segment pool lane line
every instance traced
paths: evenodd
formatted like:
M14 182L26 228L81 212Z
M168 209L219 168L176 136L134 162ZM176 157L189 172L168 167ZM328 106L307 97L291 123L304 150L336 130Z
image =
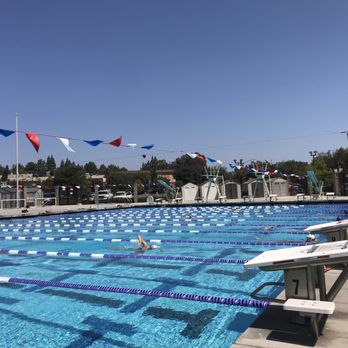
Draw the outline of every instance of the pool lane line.
M230 241L192 240L181 240L159 239L146 239L145 242L165 244L171 243L176 244L202 244L235 245L267 246L302 246L306 245L305 242L296 241L280 242L270 242L265 241L261 242L255 241L256 242L248 241L243 242L235 241ZM122 242L130 242L135 243L139 241L137 239L123 238L97 238L63 237L43 237L21 236L0 236L0 240L13 241L76 241L109 242L113 243Z
M146 290L142 289L126 288L106 286L86 284L69 283L65 282L48 281L11 277L0 277L0 283L9 283L41 286L44 287L54 287L70 289L84 290L104 292L128 294L136 295L157 297L186 300L220 304L223 305L240 306L258 308L265 308L271 303L270 302L251 299L246 299L230 298L214 296L201 295L172 292L168 292L156 290Z
M314 224L324 220L322 219L311 219L298 221L298 218L288 219L287 218L281 219L271 219L267 218L257 219L250 219L247 217L241 217L235 220L216 222L207 222L194 220L181 222L160 220L156 221L133 221L111 222L100 222L96 223L87 221L87 223L68 223L64 222L58 223L38 223L16 224L13 223L9 224L0 224L0 228L21 227L81 227L85 226L92 227L106 227L104 226L113 227L140 226L188 226L221 227L231 227L246 224L256 226L263 224L268 224L276 226L287 225L291 222L298 224L300 226L308 225L309 223ZM336 219L336 216L326 223Z
M121 254L96 253L74 252L68 252L46 251L19 250L0 249L0 254L19 255L30 255L54 257L63 257L80 258L103 259L137 259L154 260L177 261L201 262L206 263L214 263L237 264L243 264L247 262L247 259L236 259L214 258L192 257L166 256L159 255L155 255Z
M69 233L184 233L207 234L211 233L224 234L281 234L279 233L285 234L304 235L309 234L301 229L300 231L281 231L267 230L257 231L248 229L244 230L187 230L165 229L94 229L86 229L82 228L78 229L61 229L59 228L45 229L34 228L30 229L26 228L21 230L22 229L2 229L0 232L9 232L7 233L21 232L36 233L34 232L43 233L50 233L54 232Z

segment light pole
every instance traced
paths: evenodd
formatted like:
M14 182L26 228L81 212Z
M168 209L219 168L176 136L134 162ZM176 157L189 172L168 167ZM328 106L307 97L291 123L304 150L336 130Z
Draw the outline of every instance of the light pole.
M314 151L309 151L310 156L312 157L312 162L313 170L315 173L315 162L314 160L318 153L318 151L316 150L312 150Z

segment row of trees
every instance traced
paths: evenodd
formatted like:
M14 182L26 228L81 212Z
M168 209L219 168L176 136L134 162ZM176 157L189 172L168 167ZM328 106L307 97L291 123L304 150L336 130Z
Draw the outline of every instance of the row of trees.
M19 165L19 174L29 173L39 177L49 177L46 181L41 184L47 187L52 187L55 185L80 186L85 192L90 191L92 185L96 183L103 185L103 182L93 182L86 177L86 173L93 175L97 174L105 176L106 180L105 186L112 187L116 190L125 187L132 186L136 180L140 185L139 189L148 191L159 189L156 185L156 179L157 175L156 171L166 169L171 169L176 180L176 186L179 187L188 182L199 184L203 183L207 179L204 177L205 171L205 162L197 159L193 159L186 155L184 155L169 163L162 159L160 160L154 157L142 164L141 171L147 171L147 173L128 172L126 168L113 165L107 166L103 164L98 167L94 162L89 162L83 165L77 164L68 159L64 161L62 161L58 167L53 156L48 156L47 160L40 159L35 163L30 161L25 165ZM332 190L332 172L336 170L348 172L348 149L341 148L337 150L318 154L315 158L315 171L317 175L323 182L327 190ZM313 169L312 163L291 160L270 164L268 164L268 170L289 174L295 174L299 176L306 176L306 170ZM241 183L249 179L251 174L247 171L242 169L228 172L227 168L222 168L221 173L226 180L234 180ZM4 167L0 165L0 175L2 183L6 181L9 174L17 171L15 165L10 169L8 166ZM292 175L291 180L294 182L300 181L298 177ZM252 165L257 166L256 162Z

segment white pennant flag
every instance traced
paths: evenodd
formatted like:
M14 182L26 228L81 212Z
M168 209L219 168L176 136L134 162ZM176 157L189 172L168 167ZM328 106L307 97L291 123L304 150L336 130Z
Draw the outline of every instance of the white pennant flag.
M187 155L193 159L195 159L198 155L199 154L193 153L187 153Z
M58 138L56 139L58 139L62 142L66 149L70 152L74 152L76 151L72 149L69 144L69 139L65 138L56 137Z
M137 146L137 144L127 144L127 146L133 149L135 149Z

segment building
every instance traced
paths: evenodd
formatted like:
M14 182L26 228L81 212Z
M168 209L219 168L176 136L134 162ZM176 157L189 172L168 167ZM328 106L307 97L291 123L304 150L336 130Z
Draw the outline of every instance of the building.
M203 184L200 186L202 198L204 202L209 202L216 201L218 198L218 188L216 183L209 181L208 181Z
M187 184L181 187L182 193L182 203L194 203L199 196L199 187L196 185L192 183L187 183Z
M272 194L276 194L279 196L288 196L290 195L289 190L289 183L287 180L280 178L272 178L271 181L271 188Z
M19 174L18 177L19 182L26 183L36 182L41 182L46 181L49 177L50 176L46 176L40 177L32 175L34 174L28 173L24 173L26 174ZM18 179L17 178L16 174L9 173L7 180L9 182L14 182Z
M238 199L242 198L241 189L241 185L238 183L233 181L229 181L225 183L225 194L227 199Z
M23 190L23 198L25 199L27 207L28 206L40 206L44 205L44 200L43 189L42 191L41 187L24 187Z
M6 208L15 208L17 207L16 198L16 192L17 194L16 188L2 187L0 189L0 203L1 201L0 207L1 209Z

